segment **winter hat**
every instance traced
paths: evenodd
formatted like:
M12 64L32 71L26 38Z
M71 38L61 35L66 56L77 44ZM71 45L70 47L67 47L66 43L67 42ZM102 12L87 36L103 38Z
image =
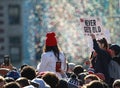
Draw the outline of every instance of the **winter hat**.
M50 32L46 34L46 46L56 46L57 44L57 40L55 36L56 36L54 32Z
M74 73L73 75L72 73L71 78L68 79L68 88L78 88L79 84L79 80L75 77L77 77Z
M90 74L94 74L95 72L94 68L90 67L89 69L88 67L88 73Z
M120 46L118 45L111 45L109 48L109 49L114 50L116 55L118 55L120 52Z
M95 73L95 75L97 75L101 80L105 81L105 77L103 73Z
M39 78L34 78L31 82L39 84L39 88L50 88L50 86L45 83L43 79Z
M11 77L16 80L17 79L20 77L20 73L14 70L10 71L6 74L6 77Z

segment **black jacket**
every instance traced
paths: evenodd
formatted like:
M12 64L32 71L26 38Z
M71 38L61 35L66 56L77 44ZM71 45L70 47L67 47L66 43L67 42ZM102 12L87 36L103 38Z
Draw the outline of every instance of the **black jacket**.
M120 56L116 57L113 57L113 59L111 59L120 65Z
M96 73L99 73L97 72L102 73L105 75L105 82L108 83L109 83L110 80L109 71L108 67L111 59L112 59L110 55L107 51L104 50L99 47L97 42L96 39L93 39L93 47L95 51L97 54L97 55L92 61L93 68L94 68Z

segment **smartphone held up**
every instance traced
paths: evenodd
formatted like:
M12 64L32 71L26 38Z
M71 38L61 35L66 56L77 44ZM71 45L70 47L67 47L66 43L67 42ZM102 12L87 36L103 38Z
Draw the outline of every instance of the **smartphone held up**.
M5 66L9 66L10 64L10 59L9 55L4 55L4 64Z

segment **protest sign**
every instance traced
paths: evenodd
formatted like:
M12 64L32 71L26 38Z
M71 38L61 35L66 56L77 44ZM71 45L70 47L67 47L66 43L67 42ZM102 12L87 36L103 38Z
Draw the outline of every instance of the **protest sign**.
M88 36L92 33L94 33L96 35L102 35L103 33L103 28L101 23L102 23L100 19L99 18L91 17L89 18L80 18L80 24L84 32L84 34Z

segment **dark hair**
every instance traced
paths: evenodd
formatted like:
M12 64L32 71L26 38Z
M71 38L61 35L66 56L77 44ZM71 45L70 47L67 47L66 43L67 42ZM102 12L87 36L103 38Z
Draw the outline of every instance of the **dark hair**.
M23 87L30 85L30 84L27 78L23 77L21 77L17 79L16 82L18 83Z
M11 83L7 83L2 87L5 88L20 88L20 85L16 82L9 82Z
M21 71L21 77L25 77L31 80L35 78L36 77L36 73L35 68L34 68L31 66L25 66Z
M113 88L118 87L120 87L120 79L116 79L113 83L112 87L113 85Z
M78 79L82 81L82 84L84 84L84 79L86 75L89 75L85 72L78 74Z
M106 39L105 38L101 38L103 39L97 40L100 44L104 44L104 48L108 49L106 48L108 48L108 44Z
M11 77L5 77L6 84L7 83L16 81L15 80L15 79Z
M54 46L44 46L43 52L46 52L53 51L54 55L58 58L59 61L60 59L59 58L60 48L59 49L58 45Z
M97 80L93 80L95 81L91 81L87 86L86 84L86 88L104 88L104 87L103 83Z
M50 85L51 88L57 88L57 87L59 83L59 78L56 76L57 75L52 72L46 72L42 77L43 80L49 85Z
M80 65L76 65L73 70L73 71L78 77L78 74L82 73L83 71L84 73L84 70L82 66Z
M30 66L26 64L25 64L21 65L21 67L19 69L20 72L25 66Z
M102 83L104 87L105 88L110 88L108 84L106 82L102 81Z
M66 80L62 79L59 80L58 88L68 88L68 84Z
M120 53L120 46L115 44L112 45L108 48L112 50L116 53L114 54L117 55Z

